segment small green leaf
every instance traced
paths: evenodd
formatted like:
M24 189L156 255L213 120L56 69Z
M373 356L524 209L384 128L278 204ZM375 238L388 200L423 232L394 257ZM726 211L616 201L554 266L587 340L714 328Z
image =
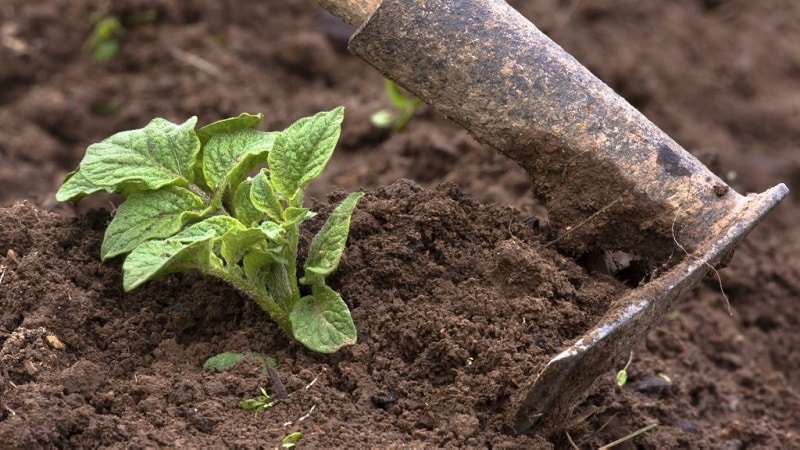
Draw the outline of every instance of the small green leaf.
M320 175L331 156L338 140L341 130L341 125L343 118L343 107L338 107L328 112L323 112L299 120L283 131L276 137L273 148L268 157L271 181L278 194L288 201L296 198L300 190L306 187L309 182Z
M306 272L322 276L326 276L333 272L338 266L348 238L351 215L358 201L364 194L357 192L349 194L342 203L336 207L312 241L304 268Z
M309 218L314 217L317 213L312 212L307 208L297 207L289 207L284 211L285 221L280 225L285 229L289 229L290 226L298 225L305 220Z
M220 254L226 262L229 267L236 266L246 253L252 249L254 245L265 241L265 237L263 231L257 228L232 230L225 234L221 239Z
M256 114L242 113L239 116L220 120L210 123L202 127L197 130L197 135L202 145L205 145L211 137L218 135L227 134L242 130L254 130L263 122L264 115L260 113Z
M60 202L75 201L93 193L109 189L95 185L85 178L79 168L67 174L63 183L55 195L56 200ZM109 192L113 192L112 188Z
M250 193L250 201L255 208L264 213L271 219L276 222L281 222L284 220L283 213L283 206L275 193L265 170L263 170L253 178Z
M87 180L97 186L108 187L115 187L118 192L149 189L153 190L169 185L178 185L187 186L192 179L192 166L200 149L200 143L193 129L197 119L193 117L179 125L160 118L153 119L145 128L121 132L88 147L84 158L80 164L80 169Z
M410 101L409 97L406 95L401 87L392 81L388 79L384 79L385 91L390 102L393 106L399 110L405 109Z
M258 408L263 407L264 403L262 400L254 399L247 399L240 402L240 408L247 410L252 410Z
M356 330L347 305L338 294L330 288L322 284L314 284L312 288L312 295L303 297L294 307L289 316L294 337L305 346L311 350L323 353L332 353L345 346L355 344L357 336Z
M202 368L207 371L213 371L222 372L229 369L245 358L244 354L232 352L226 352L214 356L207 359Z
M623 387L627 382L628 378L628 375L627 370L623 369L619 370L616 374L616 382L619 387Z
M170 238L172 240L187 243L205 239L209 235L215 238L220 237L231 232L246 230L245 226L235 219L229 216L218 215L206 219L200 222L193 224Z
M300 440L302 436L301 432L294 432L287 435L281 440L280 447L282 449L288 449L295 448L297 444Z
M222 269L222 262L211 251L213 235L210 231L205 240L199 240L189 243L185 243L173 240L158 240L148 241L138 246L128 255L123 264L123 287L126 292L132 290L150 280L166 274L187 271L192 269L202 271L212 269Z
M128 252L147 240L165 238L171 236L180 231L185 219L193 212L199 212L203 210L204 206L202 199L187 189L174 186L170 186L156 191L138 191L131 194L126 201L121 204L107 229L101 249L101 256L103 260Z
M261 287L265 284L267 269L268 271L270 265L277 263L273 255L265 251L253 250L245 255L242 260L243 267L246 278L254 285Z
M112 39L102 42L95 46L92 52L92 57L96 62L101 63L106 62L112 59L116 54L119 48L119 44L117 40Z
M203 171L207 184L216 190L223 186L229 186L234 189L246 178L248 173L260 164L267 163L267 155L271 149L277 133L246 129L224 134L218 134L211 137L203 149Z
M263 216L261 212L256 209L251 200L251 196L252 182L246 180L237 186L235 193L232 208L233 215L244 224L247 226L258 226Z
M270 241L277 242L284 242L285 230L280 224L267 220L262 222L259 228Z

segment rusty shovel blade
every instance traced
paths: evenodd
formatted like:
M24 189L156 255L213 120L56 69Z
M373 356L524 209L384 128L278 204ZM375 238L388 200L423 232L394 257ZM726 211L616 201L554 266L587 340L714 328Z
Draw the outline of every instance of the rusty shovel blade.
M531 175L533 194L545 203L560 250L575 254L599 250L620 250L662 263L678 251L687 255L666 273L614 302L609 313L592 329L550 361L540 374L531 374L531 381L520 393L510 413L509 426L516 432L557 427L580 401L596 378L624 357L702 277L715 264L725 257L788 191L783 183L759 195L740 195L502 0L384 0L361 25L349 43L350 51L466 129L480 142L493 146L524 168Z

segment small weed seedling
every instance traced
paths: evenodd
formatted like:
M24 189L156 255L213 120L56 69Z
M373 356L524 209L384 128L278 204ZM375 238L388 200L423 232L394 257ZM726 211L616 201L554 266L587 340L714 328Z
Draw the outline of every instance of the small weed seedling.
M106 16L93 19L95 22L93 31L85 45L91 54L93 60L98 63L103 63L112 59L116 54L119 48L119 37L123 34L124 30L119 20L113 16Z
M109 225L100 250L103 261L127 253L123 266L123 287L127 292L150 280L169 273L197 271L224 280L255 301L288 334L312 350L327 353L356 342L356 332L347 304L324 280L337 268L348 237L351 214L362 193L351 193L334 210L310 244L302 278L298 279L297 262L300 223L315 214L303 206L304 191L310 181L319 176L330 158L340 134L343 107L299 120L281 132L256 131L264 116L246 114L215 122L195 131L196 117L178 125L157 117L142 129L121 132L89 147L78 168L68 175L55 197L60 201L70 201L98 191L115 192L126 196ZM251 179L248 174L266 162L268 166ZM307 286L311 294L301 295L299 284Z
M278 400L271 400L265 389L262 387L260 391L262 395L252 399L248 399L241 401L239 405L242 409L249 410L254 410L254 415L257 416L259 412L260 412L272 406L278 402Z
M289 449L296 448L297 444L302 437L301 432L294 432L287 435L282 439L279 447L282 449Z
M628 373L627 371L632 361L633 357L633 352L631 352L628 360L626 364L622 369L617 372L615 377L618 387L623 387L627 384L628 378Z
M408 124L413 115L414 111L422 104L421 100L408 94L399 86L390 80L384 78L385 88L385 92L394 110L394 112L386 109L373 113L370 119L372 124L379 128L389 128L394 132L402 131Z

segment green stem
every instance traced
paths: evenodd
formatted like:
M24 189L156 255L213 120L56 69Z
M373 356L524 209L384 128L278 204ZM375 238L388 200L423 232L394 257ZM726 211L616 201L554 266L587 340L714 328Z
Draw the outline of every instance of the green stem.
M289 307L293 308L300 298L300 294L297 279L297 263L299 235L299 223L287 230L288 244L288 253L287 257L288 265L286 269L288 277L288 283L291 290L292 298L292 303Z
M287 335L292 336L291 325L287 313L279 306L268 292L262 290L243 279L224 270L205 267L198 267L197 269L209 275L219 278L233 286L236 289L256 302L263 310L267 312L270 316L280 327Z

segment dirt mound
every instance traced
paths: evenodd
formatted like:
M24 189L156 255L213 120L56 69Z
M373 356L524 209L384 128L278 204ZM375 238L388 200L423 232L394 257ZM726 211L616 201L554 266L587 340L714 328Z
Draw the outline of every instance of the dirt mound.
M0 241L4 269L2 322L9 328L0 355L8 379L3 391L4 418L0 428L5 444L91 446L130 443L146 446L185 444L202 447L229 444L253 446L304 426L284 426L312 410L314 433L305 432L304 444L342 446L355 442L382 447L399 444L484 446L503 441L532 446L531 438L504 435L503 411L506 400L566 343L590 327L624 287L608 278L591 278L577 264L540 245L534 232L517 211L507 207L480 205L468 199L452 184L430 192L410 182L400 182L364 197L353 219L351 241L343 265L331 281L349 303L359 331L359 344L329 357L314 355L281 335L266 316L221 283L192 276L173 276L129 294L120 293L119 266L101 264L96 256L108 214L101 211L69 220L22 204L1 211L3 224L19 224ZM215 375L203 371L201 362L221 351L258 352L274 359L289 397L256 418L236 408L239 401L271 385L254 361L244 361L233 371ZM270 431L251 435L257 426Z

